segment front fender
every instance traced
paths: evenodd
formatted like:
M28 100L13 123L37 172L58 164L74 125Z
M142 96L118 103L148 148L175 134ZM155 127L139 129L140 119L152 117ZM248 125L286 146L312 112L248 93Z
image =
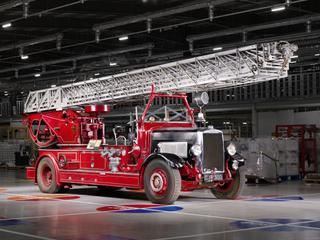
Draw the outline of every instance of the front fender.
M145 160L143 165L145 166L146 165L151 161L155 159L161 159L165 161L169 164L170 167L177 169L183 167L184 163L185 165L185 160L182 158L174 154L168 153L152 153L154 154L150 154Z

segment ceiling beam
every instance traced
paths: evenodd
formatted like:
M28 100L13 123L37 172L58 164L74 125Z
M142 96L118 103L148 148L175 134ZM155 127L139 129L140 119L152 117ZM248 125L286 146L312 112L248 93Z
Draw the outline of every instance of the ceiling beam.
M58 41L57 40L61 41L63 37L63 34L61 33L57 33L59 34L54 34L46 36L39 38L34 39L25 41L21 41L17 43L10 44L0 47L0 52L6 51L9 50L23 48L29 46L36 45L42 43L54 41Z
M6 10L14 8L20 6L24 4L30 4L28 3L32 2L36 0L15 0L11 1L4 3L0 5L0 12L6 11Z
M236 0L207 0L203 1L196 1L176 7L164 9L156 12L152 12L139 15L130 17L127 17L94 25L93 28L94 31L98 31L105 30L112 28L126 25L144 21L148 21L149 19L153 20L152 19L164 17L182 13L196 10L204 8L209 8L209 5L215 6L220 5L231 2L233 2Z
M11 72L13 72L25 69L29 69L41 66L45 66L57 64L62 63L69 62L73 63L75 61L85 60L89 59L102 57L116 55L122 54L130 52L142 50L147 49L151 49L155 46L154 45L153 43L145 43L147 44L142 44L123 48L110 51L106 51L93 53L84 55L80 55L72 57L59 59L56 60L46 61L30 64L24 65L17 67L2 69L0 69L0 73Z
M196 34L187 36L186 40L189 42L192 42L207 39L237 34L245 32L249 32L268 29L294 25L315 21L319 21L320 19L320 14L317 14L313 15L308 15L300 17L287 19L280 21L276 21L263 24L259 24L255 25L245 26L229 29L207 33L201 34Z

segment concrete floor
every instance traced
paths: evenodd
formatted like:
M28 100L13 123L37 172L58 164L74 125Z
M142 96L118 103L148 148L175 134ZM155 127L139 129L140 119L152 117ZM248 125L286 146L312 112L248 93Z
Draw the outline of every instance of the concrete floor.
M286 182L276 185L246 185L241 199L233 201L227 200L217 200L208 191L184 192L174 206L163 206L151 205L142 192L121 191L113 193L101 193L96 188L84 187L76 187L66 194L46 196L40 193L37 187L24 179L24 173L20 171L12 171L0 170L0 240L21 239L25 240L36 239L107 240L150 239L246 239L254 239L269 240L282 239L313 240L320 239L320 185L307 186L298 181Z

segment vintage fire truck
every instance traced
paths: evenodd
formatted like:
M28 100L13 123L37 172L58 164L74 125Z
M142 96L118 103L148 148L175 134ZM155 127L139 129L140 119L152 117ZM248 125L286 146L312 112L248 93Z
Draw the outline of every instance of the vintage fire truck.
M287 76L288 64L295 48L287 43L272 43L260 46L256 45L144 69L68 85L30 92L25 105L25 121L32 139L39 147L39 153L32 167L27 168L27 177L35 181L43 193L55 193L63 191L74 185L91 185L109 191L121 188L143 189L149 200L155 203L171 204L178 198L181 191L208 188L217 198L234 199L240 194L243 178L240 170L245 160L238 154L234 144L230 142L225 142L222 132L211 126L206 127L202 125L205 121L201 108L209 101L206 93L198 94L195 99L201 110L196 118L187 100L187 95L180 91L189 91L198 87L211 88L263 81ZM155 85L157 91L152 87L150 97L142 114L135 113L135 119L131 120L128 126L114 126L112 136L106 137L104 118L111 110L108 105L94 103L114 102L124 98L130 98L150 92L151 83ZM180 93L162 93L179 89Z
M244 160L236 151L235 146L231 143L225 144L222 132L211 127L198 127L195 121L194 112L189 106L186 94L163 94L152 91L147 105L141 116L137 116L134 124L130 123L130 128L117 126L113 130L114 135L113 139L105 139L105 128L102 116L109 112L109 107L105 105L92 105L86 106L82 109L71 109L31 114L27 116L26 120L31 138L40 147L38 158L33 167L28 168L27 175L36 181L41 191L47 193L56 193L64 190L74 184L93 185L111 190L118 188L143 189L151 202L166 204L173 203L178 197L181 190L191 190L203 188L210 188L213 194L218 198L234 199L239 194L241 187L241 178L239 168L244 164ZM162 106L154 111L150 108L160 99L173 99L182 105L174 109L166 105ZM198 101L207 102L206 93L201 93ZM118 129L122 129L118 136Z

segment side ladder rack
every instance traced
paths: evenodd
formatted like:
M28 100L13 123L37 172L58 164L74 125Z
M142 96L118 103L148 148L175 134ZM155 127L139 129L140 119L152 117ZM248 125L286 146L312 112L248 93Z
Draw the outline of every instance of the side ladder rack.
M206 55L160 65L109 76L102 77L86 81L30 92L25 104L25 113L40 112L50 110L58 110L74 106L105 101L119 101L147 94L151 91L151 87L153 82L156 91L162 92L171 91L177 91L190 92L199 89L214 89L232 87L238 85L249 84L281 78L287 77L290 60L293 54L297 50L297 46L286 42L275 42L248 46L212 54Z

